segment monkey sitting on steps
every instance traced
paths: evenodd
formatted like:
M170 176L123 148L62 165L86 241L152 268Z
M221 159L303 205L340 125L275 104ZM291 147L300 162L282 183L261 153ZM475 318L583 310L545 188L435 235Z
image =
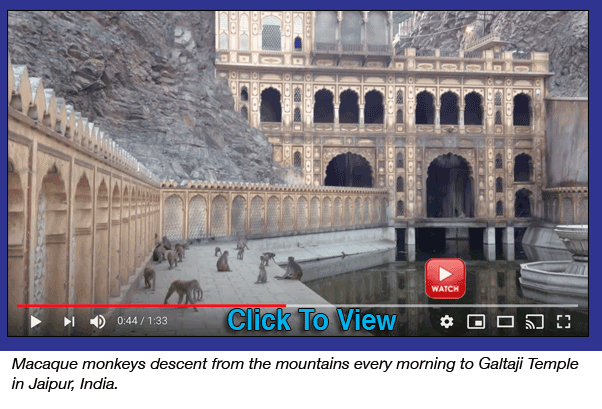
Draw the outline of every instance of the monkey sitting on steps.
M298 263L294 261L294 257L290 256L288 258L288 263L287 267L286 272L283 276L275 276L276 279L301 279L301 278L303 274L302 270Z
M185 303L188 304L188 303L193 304L192 300L193 301L202 299L203 293L199 283L197 280L185 281L177 280L172 282L168 290L167 294L165 298L164 304L168 304L168 300L174 291L177 292L179 297L178 304L182 304L183 297L186 295L186 299ZM198 308L194 307L194 311L198 312Z

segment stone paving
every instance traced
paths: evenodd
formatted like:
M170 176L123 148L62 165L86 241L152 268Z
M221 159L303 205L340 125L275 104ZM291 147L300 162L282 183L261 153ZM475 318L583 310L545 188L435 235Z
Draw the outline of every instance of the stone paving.
M111 319L100 335L131 336L207 336L293 335L298 336L319 335L368 335L358 334L354 331L344 332L340 329L339 319L333 306L298 280L276 280L274 276L283 274L284 270L272 261L266 268L268 279L267 284L256 284L261 251L253 249L253 242L249 242L250 250L245 251L244 260L237 260L234 242L218 243L222 250L228 250L230 254L228 259L231 272L218 272L216 266L217 259L214 255L215 244L191 245L183 261L171 269L166 261L152 264L157 276L155 290L145 289L141 278L130 299L129 304L162 304L171 281L198 279L203 289L203 299L197 304L267 304L324 305L316 310L329 316L330 326L324 331L303 331L303 316L296 310L300 307L283 309L285 313L292 313L288 320L291 331L263 331L231 330L227 323L227 315L233 308L200 308L197 313L191 308L124 308L114 314L114 318L119 314L126 322L118 326L117 319ZM309 258L334 257L344 251L349 255L361 251L372 251L384 246L392 247L390 242L357 245L341 243L315 248L298 248L277 252L276 262L285 263L290 254L300 260ZM175 305L178 301L178 295L174 293L168 303ZM262 308L261 313L275 313L277 308ZM136 323L127 323L128 318L132 321L136 317ZM235 323L239 323L241 319L235 319Z

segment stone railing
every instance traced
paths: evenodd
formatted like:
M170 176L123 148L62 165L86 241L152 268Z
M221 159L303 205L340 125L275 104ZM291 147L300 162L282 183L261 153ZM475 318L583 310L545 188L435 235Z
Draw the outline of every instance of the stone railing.
M565 225L574 224L588 224L589 209L588 192L588 187L576 186L578 187L559 187L542 189L544 205L544 220L552 223Z
M164 181L162 187L161 194L163 210L162 230L164 235L171 239L201 239L207 237L218 237L235 236L241 234L251 238L279 236L303 232L314 232L382 226L387 224L388 189L376 189L329 187L317 187L301 185L276 185L244 183L207 182L199 181L178 183L174 181Z
M500 35L494 32L483 37L477 38L475 38L465 44L464 48L466 51L470 51L483 45L486 43L491 42L500 42L501 40Z

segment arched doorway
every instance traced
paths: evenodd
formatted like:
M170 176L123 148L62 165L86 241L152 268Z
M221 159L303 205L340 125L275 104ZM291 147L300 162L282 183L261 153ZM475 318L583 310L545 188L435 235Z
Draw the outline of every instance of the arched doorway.
M515 217L531 217L531 192L525 188L518 190L515 194Z
M470 167L467 161L460 156L449 153L440 156L433 160L429 166L427 180L427 217L473 217L474 213L473 190L473 181Z
M371 166L367 160L361 156L350 152L336 156L331 160L326 169L325 186L363 187L369 188L373 186Z
M271 87L264 90L261 94L260 117L260 122L281 122L281 105L280 100L281 96L279 91Z

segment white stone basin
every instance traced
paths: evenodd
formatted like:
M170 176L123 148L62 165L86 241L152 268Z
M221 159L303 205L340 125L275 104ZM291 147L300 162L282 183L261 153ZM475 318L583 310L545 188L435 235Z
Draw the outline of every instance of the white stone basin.
M555 230L560 239L571 253L580 257L585 257L585 260L577 258L575 260L583 261L587 261L588 253L588 225L558 225Z

